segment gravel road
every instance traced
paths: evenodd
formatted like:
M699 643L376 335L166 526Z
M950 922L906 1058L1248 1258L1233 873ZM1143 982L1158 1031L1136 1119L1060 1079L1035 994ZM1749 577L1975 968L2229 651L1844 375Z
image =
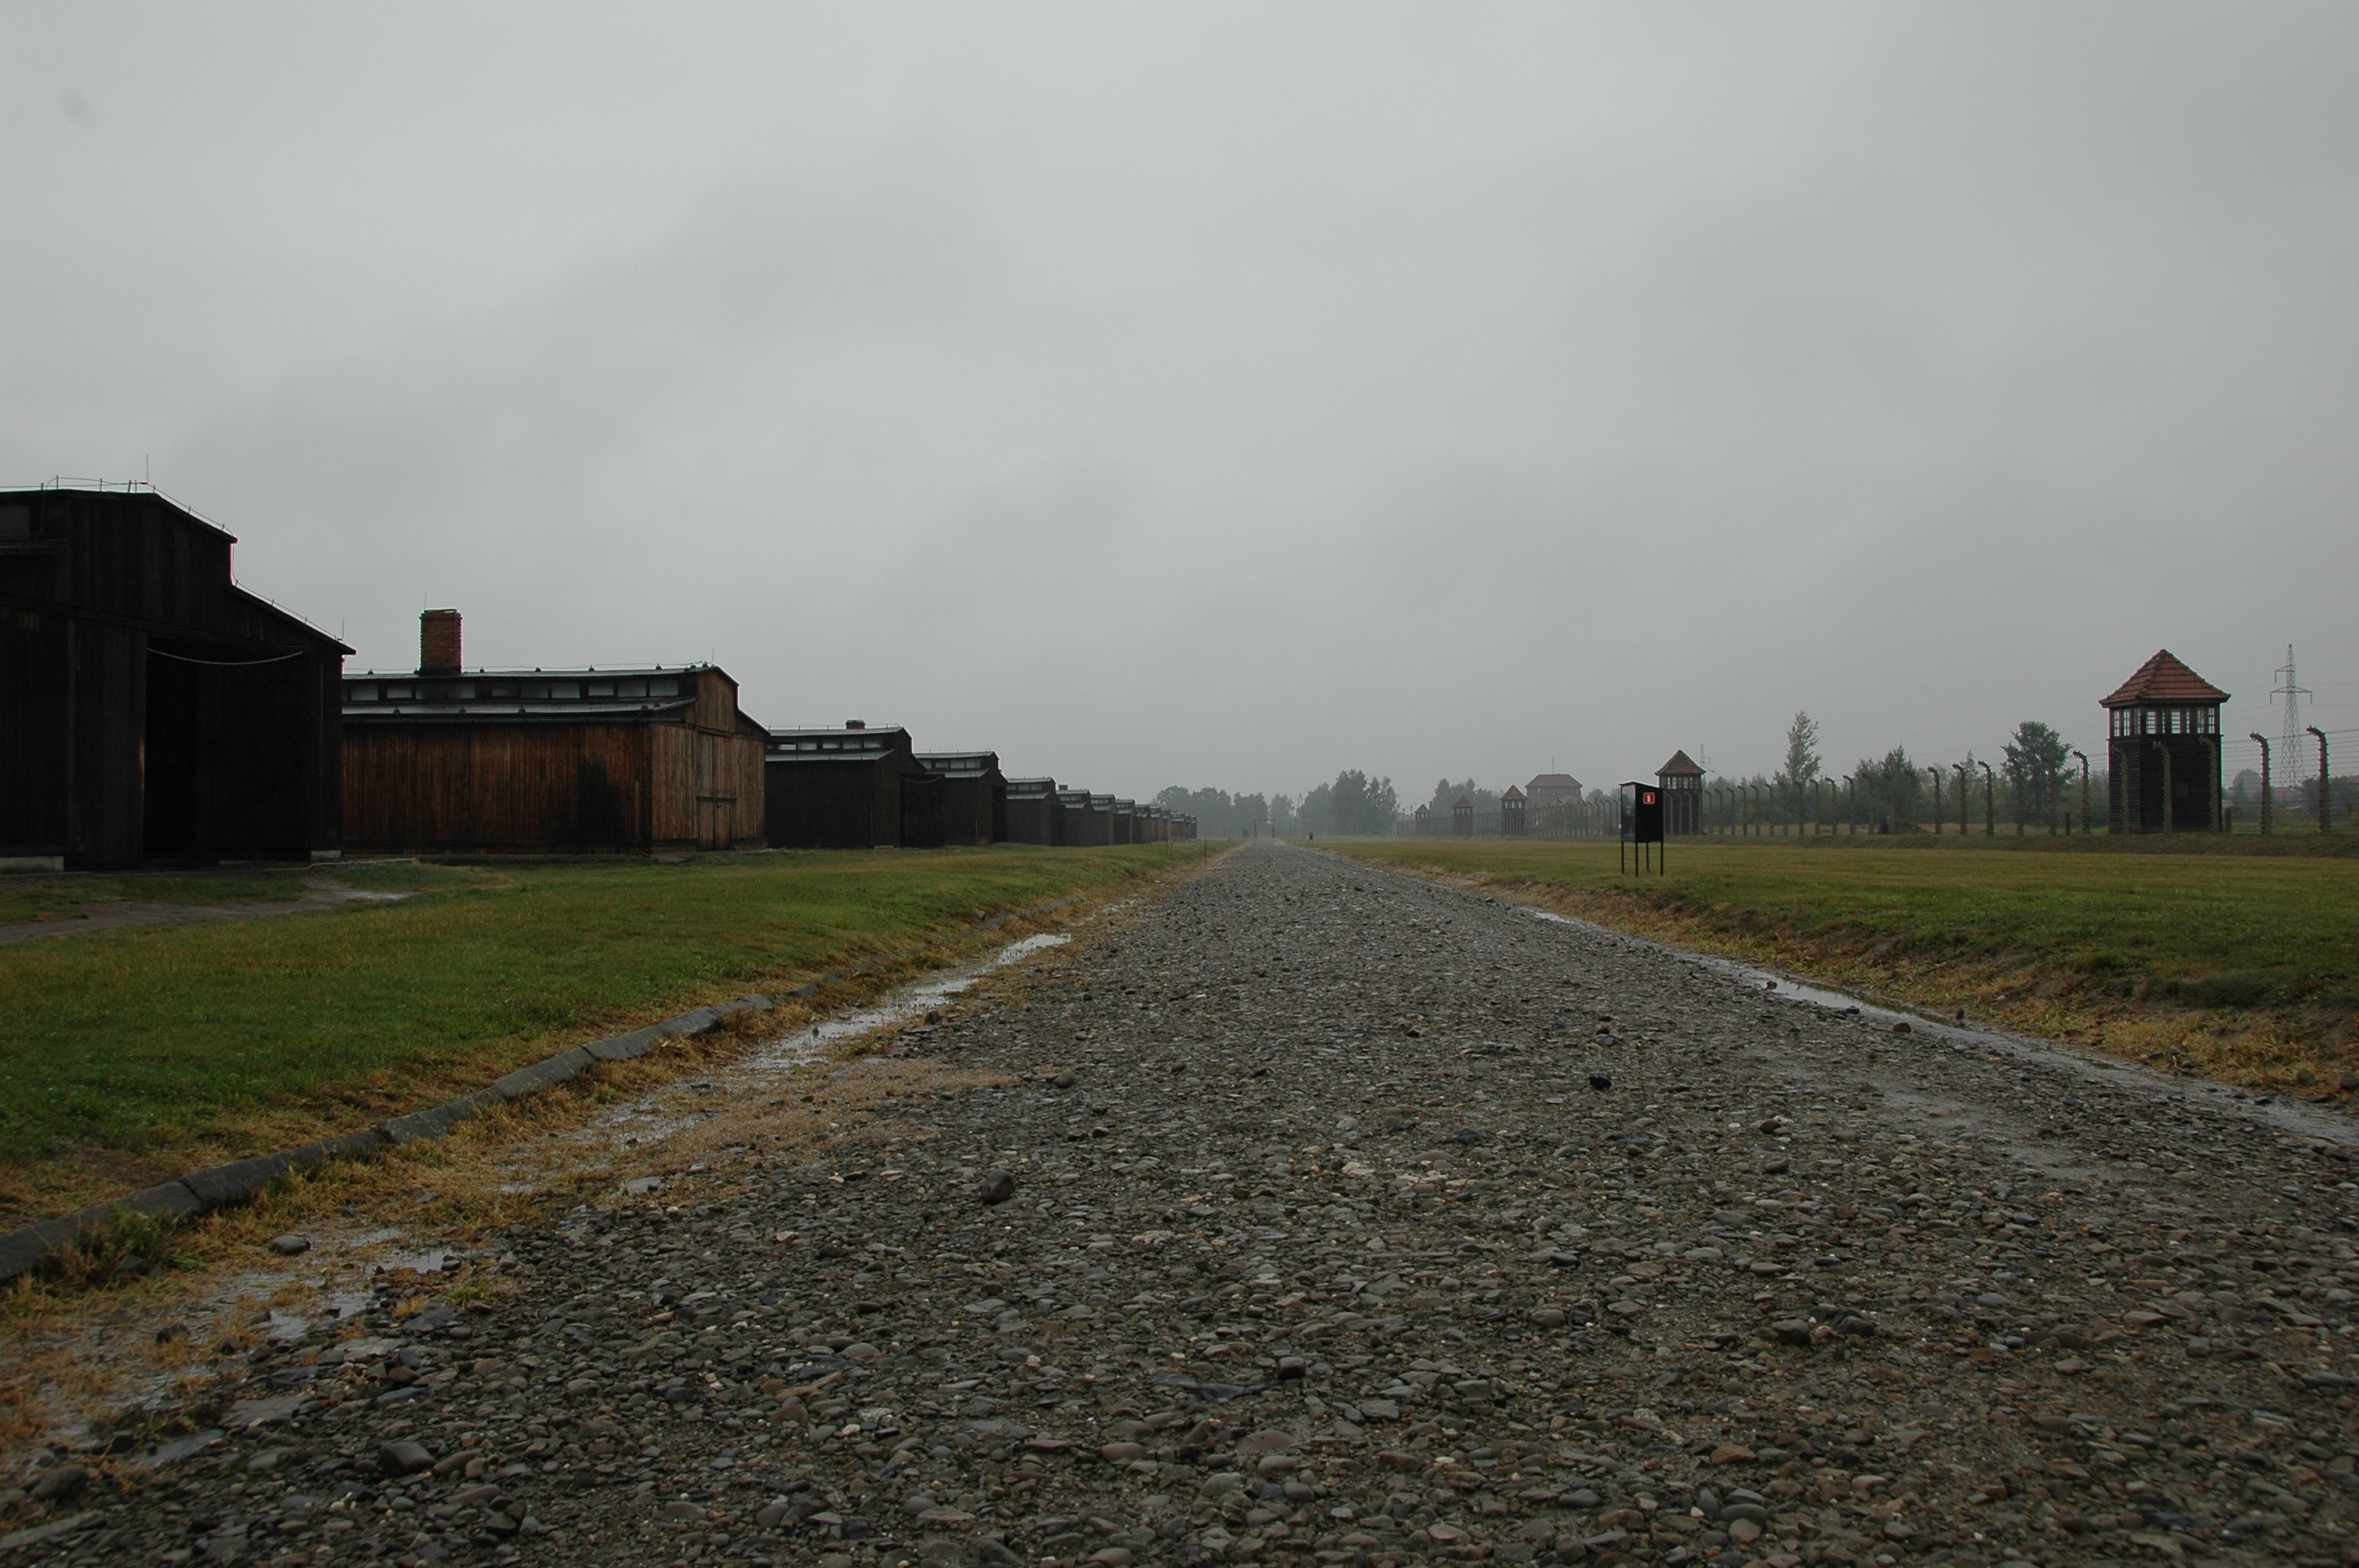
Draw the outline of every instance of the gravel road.
M1036 980L898 1035L892 1062L1000 1081L909 1095L829 1143L688 1173L497 1239L512 1297L396 1316L390 1296L332 1332L265 1348L184 1455L71 1459L43 1472L47 1535L0 1561L956 1563L2356 1563L2349 1152L2310 1108L2251 1102L1995 1039L1810 1007L1649 946L1294 847L1253 845L1071 947Z

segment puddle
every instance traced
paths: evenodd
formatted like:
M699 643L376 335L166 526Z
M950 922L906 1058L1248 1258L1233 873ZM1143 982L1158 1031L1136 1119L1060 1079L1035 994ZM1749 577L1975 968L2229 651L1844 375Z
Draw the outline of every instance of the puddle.
M981 963L908 986L861 1009L826 1019L798 1033L769 1044L745 1065L756 1071L772 1071L805 1065L831 1044L854 1038L918 1018L968 989L984 975L1071 941L1069 935L1046 933L1028 936L1002 948Z
M706 1078L675 1086L615 1109L566 1137L567 1144L648 1151L703 1118L718 1114L728 1107L732 1091L756 1087L761 1079L791 1073L827 1057L830 1046L916 1021L968 989L983 976L1071 942L1071 935L1042 932L1006 945L980 961L905 986L862 1008L822 1020L790 1035L765 1043L756 1054L730 1069L730 1085Z
M457 1254L448 1249L433 1248L415 1254L397 1255L375 1262L366 1266L371 1273L410 1272L422 1275L442 1272L454 1260Z

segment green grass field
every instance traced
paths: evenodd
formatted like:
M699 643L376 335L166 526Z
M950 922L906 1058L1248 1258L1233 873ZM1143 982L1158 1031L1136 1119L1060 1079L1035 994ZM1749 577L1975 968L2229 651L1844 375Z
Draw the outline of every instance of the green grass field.
M1767 839L1673 843L1664 879L1622 875L1613 840L1337 840L1333 849L1368 862L1475 880L1563 911L1936 1006L1967 1005L2020 1025L2073 1036L2112 1029L2117 1045L2146 1037L2125 1025L2179 1021L2147 1043L2183 1053L2190 1029L2212 1038L2263 1034L2321 1065L2336 1063L2351 1045L2351 1017L2359 1005L2359 861L2339 853L2121 852L2117 841L2085 854L2035 837L2007 853L2006 838L1942 850L1849 840ZM2233 1061L2207 1057L2211 1068L2235 1076ZM2260 1055L2285 1066L2295 1057L2265 1051Z
M0 926L39 922L71 921L76 905L123 902L188 905L230 905L298 898L306 885L299 876L289 874L217 874L136 873L115 875L38 875L0 877Z
M14 1216L215 1159L280 1147L438 1100L559 1048L747 991L780 989L859 956L901 952L994 914L1146 877L1215 849L1210 845L1088 849L1027 849L711 856L675 867L633 862L497 866L408 864L335 870L350 886L412 892L408 901L196 927L112 930L0 946L0 994L10 1027L0 1037L0 1213ZM256 872L253 877L44 879L8 891L30 909L62 911L84 897L204 903L293 896L302 878Z

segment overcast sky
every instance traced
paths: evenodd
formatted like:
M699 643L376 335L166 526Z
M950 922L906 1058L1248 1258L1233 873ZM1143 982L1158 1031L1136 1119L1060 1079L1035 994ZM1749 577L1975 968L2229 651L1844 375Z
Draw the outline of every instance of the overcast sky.
M1595 784L1650 771L1675 746L1730 771L1773 766L1796 708L1818 716L1834 764L1902 742L1930 761L1995 752L2015 720L2038 717L2094 750L2101 697L2162 645L2234 694L2231 728L2275 732L2270 674L2293 641L2327 727L2359 727L2359 10L2344 5L787 6L26 5L0 6L0 482L142 475L238 535L241 579L353 643L353 668L413 665L419 608L461 607L471 665L720 661L765 723L905 722L924 749L997 748L1009 769L1141 796L1169 783L1292 792L1349 765L1391 775L1417 799L1442 772L1497 786L1555 765Z

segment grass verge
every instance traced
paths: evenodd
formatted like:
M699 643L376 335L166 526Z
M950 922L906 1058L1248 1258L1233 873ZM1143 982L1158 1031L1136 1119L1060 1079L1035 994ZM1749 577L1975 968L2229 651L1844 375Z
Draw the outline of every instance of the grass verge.
M204 1163L287 1147L445 1099L562 1047L748 991L782 990L819 972L940 941L983 918L1072 894L1114 890L1202 858L1211 845L1060 850L1001 845L989 849L713 855L672 867L641 862L340 868L335 876L350 886L409 893L405 901L202 927L119 929L0 948L0 990L12 1027L0 1041L0 1224L93 1202ZM265 884L282 897L289 878Z
M1125 928L1130 887L1112 885L1062 908L834 982L765 1018L740 1014L713 1033L676 1041L650 1056L600 1066L549 1093L494 1108L443 1139L280 1178L249 1202L166 1228L125 1227L0 1291L0 1458L12 1474L33 1444L81 1447L127 1433L136 1448L204 1423L245 1377L244 1358L266 1332L261 1306L315 1317L335 1294L393 1281L409 1307L484 1305L527 1288L499 1257L501 1235L577 1206L723 1206L750 1177L821 1160L865 1170L917 1132L901 1117L914 1104L1007 1079L1009 1068L980 1069L946 1059L895 1056L878 1033L846 1038L784 1074L749 1060L779 1033L865 1002L934 968L974 959L1031 931L1060 930L1103 938ZM1065 947L980 973L969 989L942 1006L949 1020L991 1006L1026 1007L1025 992L1055 980L1076 951ZM267 1244L289 1230L314 1239L309 1253L284 1258ZM1052 1072L1059 1058L1046 1041L1019 1071ZM1194 855L1168 861L1156 879L1191 872L1205 862ZM162 1254L170 1267L125 1271L122 1260ZM661 1179L656 1191L617 1184L645 1175ZM23 1521L0 1505L0 1530Z
M1828 979L1846 989L1947 1011L1956 1008L2006 1026L2254 1087L2332 1087L2359 1063L2359 865L2348 857L2312 854L1924 852L1912 848L1770 842L1672 844L1667 878L1640 881L1617 869L1617 845L1607 840L1322 840L1320 846L1362 861L1458 882L1635 933Z

